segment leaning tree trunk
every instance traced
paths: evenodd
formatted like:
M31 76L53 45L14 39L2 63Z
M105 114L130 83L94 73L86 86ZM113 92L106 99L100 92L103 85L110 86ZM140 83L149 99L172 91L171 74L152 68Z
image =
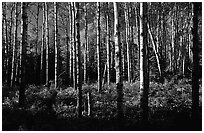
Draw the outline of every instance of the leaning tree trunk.
M19 94L19 105L20 107L24 107L25 98L25 94L26 78L26 47L28 42L27 38L28 40L28 20L27 11L28 3L23 2L22 5L21 11L22 15L22 26L21 24L22 32L22 53L21 58L22 62L21 71L21 80Z
M102 88L102 79L101 76L102 78L101 73L101 61L100 46L100 2L97 2L97 63L98 77L98 92L100 92Z
M78 63L77 67L78 65L77 70L77 96L78 94L77 99L77 114L80 119L82 116L82 82L81 67L81 53L80 38L80 18L79 14L80 16L79 9L79 3L77 2L75 3L76 17L76 35L77 47L76 51L77 55L77 65Z
M148 120L148 92L149 88L148 77L149 77L148 72L148 63L147 46L147 41L148 43L147 36L147 3L143 2L145 3L140 3L140 14L141 18L140 25L140 84L141 100L140 98L141 106L141 112L142 122L146 123Z
M199 45L198 28L198 18L199 4L201 3L193 3L193 27L192 31L193 39L193 46L192 50L193 54L193 64L192 81L192 117L194 121L197 121L199 117L198 115L199 105L199 48L198 43Z
M114 8L114 31L115 47L115 60L116 76L116 80L117 96L118 94L117 99L117 115L120 128L122 126L123 118L123 89L122 72L122 65L121 50L120 33L120 26L118 18L119 18L118 15L118 3L114 2L113 4Z
M147 25L147 26L150 37L153 47L154 52L156 57L157 65L159 71L160 79L162 75L161 71L161 67L159 58L159 54L156 48L156 43L154 41L152 33L148 22Z

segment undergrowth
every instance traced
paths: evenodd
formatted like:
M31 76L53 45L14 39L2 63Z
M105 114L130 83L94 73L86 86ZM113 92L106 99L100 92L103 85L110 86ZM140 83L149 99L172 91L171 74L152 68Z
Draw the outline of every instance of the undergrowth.
M64 87L57 90L53 88L49 88L42 86L29 85L26 89L26 105L25 109L18 108L18 88L3 87L2 119L3 130L117 130L117 122L116 118L117 114L116 101L117 97L116 84L111 83L110 85L103 85L103 90L99 93L97 90L97 84L85 85L82 86L83 94L82 104L83 112L83 119L77 119L76 113L77 95L76 96L77 91L71 87ZM172 81L162 84L154 82L150 82L149 93L149 121L150 127L145 129L140 124L140 95L139 82L132 83L124 82L123 91L124 95L123 99L124 107L124 130L176 130L178 127L176 126L177 122L190 122L191 108L192 103L191 96L191 83L189 79L181 79L176 82ZM87 92L91 92L92 96L93 110L93 114L91 117L87 115ZM200 85L200 107L202 104L201 95L202 93ZM188 128L180 126L181 129L188 130ZM201 117L201 110L200 115Z

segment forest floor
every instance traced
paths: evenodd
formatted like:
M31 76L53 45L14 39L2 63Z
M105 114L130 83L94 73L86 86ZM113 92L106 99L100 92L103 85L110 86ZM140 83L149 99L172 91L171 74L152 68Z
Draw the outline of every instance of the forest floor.
M77 100L76 91L70 87L62 87L57 92L55 98L51 98L55 91L51 87L49 91L46 87L31 85L27 86L26 93L26 107L23 109L18 107L18 87L11 88L4 86L2 89L2 130L5 131L17 130L40 131L59 131L72 130L76 131L82 130L87 131L111 131L124 130L131 131L135 130L156 131L173 131L180 130L184 131L193 130L202 130L202 99L201 84L200 87L200 100L199 119L196 123L191 120L191 106L192 102L191 97L191 81L188 79L183 79L179 80L173 80L167 83L162 84L154 82L150 82L149 97L149 122L144 125L140 120L139 95L140 97L139 88L139 81L132 84L124 82L124 95L123 99L124 107L124 120L119 123L123 125L118 126L116 107L117 103L116 104L117 93L115 84L111 84L110 86L104 85L102 92L98 93L96 84L87 85L83 85L83 118L78 119L76 115L76 98ZM91 89L93 108L93 112L91 117L87 115L87 99L86 92L90 91Z

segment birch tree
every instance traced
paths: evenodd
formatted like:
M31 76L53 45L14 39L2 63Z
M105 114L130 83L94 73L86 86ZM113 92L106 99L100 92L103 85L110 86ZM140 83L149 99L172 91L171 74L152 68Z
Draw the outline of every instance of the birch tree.
M58 44L57 37L58 30L57 27L57 2L54 2L54 25L55 33L54 37L55 45L55 88L57 88L58 84L58 46L57 42Z
M75 25L76 21L75 9L75 5L73 1L72 3L72 20L73 22L72 23L73 27L72 25L73 31L72 29L73 33L73 86L76 90L77 81L77 77L76 75L77 69L76 71L77 66L76 59L76 23Z
M48 4L46 1L45 6L45 38L46 52L46 84L49 85L49 36L48 21Z
M69 47L69 79L71 80L70 83L71 85L73 80L73 79L72 75L73 77L73 59L72 61L73 57L73 43L72 28L73 30L72 25L72 18L73 20L72 15L72 11L71 2L69 2L69 38L70 42Z
M98 74L97 72L98 77L97 75L98 79L98 92L100 92L102 88L102 80L101 76L102 78L101 71L101 60L100 45L100 39L101 41L100 36L100 2L97 2L97 19L96 17L97 21L97 66Z
M88 29L88 14L87 9L87 5L85 2L85 8L84 6L85 10L85 42L84 57L84 83L88 82L87 81L87 63L88 49L88 31L87 33Z
M22 5L21 9L22 17L22 26L21 24L22 32L22 52L21 59L22 63L21 70L21 80L19 94L19 105L20 107L24 107L25 98L25 94L26 78L26 56L25 58L26 54L26 47L28 43L27 40L28 42L28 36L27 38L28 32L28 20L27 11L28 3L23 2L21 3Z
M107 1L106 5L107 7L106 22L106 36L107 50L107 84L110 85L110 48L109 35L110 37L109 32L110 32L109 29L109 4Z
M44 53L43 55L44 51L44 41L45 33L44 35L45 31L45 16L46 18L45 14L46 16L45 11L45 4L43 1L42 6L42 27L41 32L42 36L41 41L42 39L41 44L41 55L40 70L40 82L41 84L44 83L44 77L43 79L44 75L43 77L44 71L43 67L44 63L43 58Z
M4 49L5 47L4 51L3 64L3 69L5 72L5 82L7 85L8 81L8 61L9 59L8 54L9 56L8 51L8 39L7 35L8 37L7 29L8 31L7 22L7 13L6 15L7 8L7 4L5 1L2 6L3 6L3 12L2 10L3 14L3 26L2 35L4 39Z
M16 58L16 47L17 43L16 45L17 41L17 29L18 25L17 27L17 20L18 22L17 17L18 9L16 1L14 4L14 14L15 14L14 18L13 33L13 40L14 38L13 42L13 46L12 59L12 65L11 80L11 86L13 86L13 84L15 77L15 70L16 62L15 64Z
M80 19L79 4L78 2L75 3L76 17L76 37L77 47L76 51L77 65L78 63L77 68L77 96L78 94L77 101L77 114L80 119L82 116L82 82L81 67L81 51L80 36Z
M140 22L140 88L141 100L140 98L141 106L141 113L142 121L146 123L148 120L148 92L149 88L148 77L149 79L148 70L148 63L147 46L147 12L147 3L143 2L145 3L140 3L140 17L141 15Z
M122 70L122 65L121 50L120 33L120 27L118 13L119 15L118 10L118 3L114 2L113 4L114 10L114 33L115 49L115 60L116 76L116 80L117 96L118 94L117 99L117 114L119 125L120 126L122 126L121 123L123 120L123 87Z
M128 73L127 77L128 75L128 82L131 82L131 70L130 55L130 46L129 41L130 35L129 37L130 32L129 31L129 16L128 18L129 14L127 3L125 3L125 22L126 28L125 26L126 32L126 38L127 50L126 54L127 52L127 61L128 69L127 67Z

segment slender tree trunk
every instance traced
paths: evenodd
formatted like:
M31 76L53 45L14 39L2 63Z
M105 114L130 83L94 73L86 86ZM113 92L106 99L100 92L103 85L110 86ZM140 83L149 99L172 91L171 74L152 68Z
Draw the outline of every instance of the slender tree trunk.
M16 42L16 49L15 47L16 51L15 53L16 57L15 66L16 66L15 69L15 79L14 80L15 84L18 84L19 72L19 52L18 37L18 15L19 17L18 12L18 3L16 3L16 34L15 32L16 36L15 34L16 40L15 38Z
M174 31L174 14L172 15L172 24L171 27L173 28L171 30L172 31L172 37L171 38L172 40L171 40L171 43L172 45L171 45L171 52L170 52L171 57L170 58L171 58L170 70L171 69L171 71L174 71L174 39L175 39L175 31ZM174 13L174 12L173 12Z
M88 116L92 116L92 97L91 92L90 90L87 94L88 108Z
M98 92L100 92L102 88L102 84L101 73L101 61L100 46L100 39L101 41L100 36L100 2L97 2L97 63L98 77Z
M73 84L73 35L72 34L73 30L72 21L73 21L72 14L72 10L71 1L69 4L69 15L70 21L69 22L69 26L70 30L69 28L70 33L69 31L70 35L69 34L70 38L70 47L69 45L70 49L69 55L70 54L69 56L70 58L69 62L70 61L69 65L70 64L69 72L71 72L69 74L70 84Z
M7 80L8 76L8 57L9 59L8 54L8 39L7 35L8 37L7 30L8 30L7 25L7 13L6 15L7 8L7 4L5 1L3 4L3 29L5 29L1 31L3 32L4 30L4 33L2 34L4 38L5 50L4 60L3 63L4 63L3 66L4 64L3 70L5 70L5 79L4 79L6 84L8 84L8 78Z
M17 3L14 3L14 15L15 13L14 19L14 23L15 23L13 27L13 40L14 38L13 42L13 46L12 59L12 65L11 80L11 86L13 86L14 82L13 84L15 77L15 68L16 62L15 64L16 59L15 61L16 57L16 50L17 36L17 16L18 10L17 12L18 6L17 8Z
M138 6L137 15L137 22L138 26L137 24L138 28L138 63L139 61L138 65L139 69L140 67L140 6Z
M126 29L125 27L126 31L126 38L127 50L126 54L127 52L127 61L128 69L127 67L128 73L127 78L128 76L128 82L131 82L131 68L130 57L131 59L130 54L130 50L129 37L130 37L129 34L130 34L129 31L129 13L127 5L127 3L125 3L125 17Z
M72 52L71 37L70 33L71 35L70 29L71 27L70 26L71 22L70 13L71 12L70 7L70 3L68 3L68 14L67 12L68 16L67 17L68 23L69 27L68 25L65 29L66 41L66 49L67 47L66 56L67 56L66 59L66 66L67 82L69 86L71 83L71 74L72 76L71 70L72 64L71 66L72 58L71 59ZM63 18L62 21L64 21Z
M17 80L19 75L18 74L19 70L18 72L19 61L18 57L19 59L18 53L19 49L18 51L18 39L17 34L18 36L18 29L17 31L18 27L18 3L16 3L16 7L15 11L16 9L15 13L16 11L15 17L15 21L16 19L15 24L15 31L14 36L15 40L14 38L15 42L15 54L14 52L15 58L15 62L14 60L15 65L14 70L15 68L14 72L16 73L13 73L13 84L17 84L18 80Z
M152 33L150 27L148 23L147 25L148 31L150 36L153 47L154 52L156 57L157 62L157 66L159 71L160 78L162 76L161 71L161 67L159 58L159 54L157 50L156 49L156 45L153 39Z
M18 81L19 77L19 46L16 46L16 64L15 77L15 81L14 79L16 85L17 84L18 84L19 79ZM18 43L17 42L17 44L18 44Z
M38 25L39 17L39 3L37 3L37 7L36 20L36 32L37 30L36 36L35 51L34 67L34 83L37 84L38 77L37 76L37 65L38 51L38 33L39 29Z
M191 42L192 38L192 34L188 34L188 41L189 39L188 48L188 55L191 62L192 62L192 57L191 59L192 55L192 49L191 51L192 44L192 40ZM190 12L189 15L189 24L188 33L191 33L191 29L193 20L191 19L193 19L192 14L192 12ZM191 5L190 3L189 5Z
M80 19L79 4L78 2L75 3L76 17L76 33L77 49L77 65L78 63L77 67L78 65L77 70L77 96L78 94L77 101L77 112L78 112L77 114L80 119L82 116L82 82L81 67L81 51L80 36Z
M133 77L134 68L134 64L135 66L133 58L134 52L134 40L133 25L133 16L132 12L133 14L133 9L131 5L129 8L129 20L130 18L129 24L130 36L129 36L131 40L130 41L130 78L131 76L130 82L132 83L133 79L134 75Z
M158 10L157 13L157 17L156 30L156 46L155 44L156 48L156 52L159 52L159 46L160 42L159 37L159 32L160 28L159 30L160 24L160 10Z
M10 21L9 25L10 23L9 27L10 25L9 30L9 35L10 39L9 37L8 53L9 54L8 57L8 81L9 85L11 85L11 81L12 67L12 38L13 38L12 34L13 22L14 24L13 19L13 15L14 13L13 12L15 9L13 5L12 3L12 5L10 15Z
M123 120L123 87L122 70L122 65L121 50L120 33L120 26L119 22L118 18L119 20L118 5L119 7L118 3L114 2L113 4L114 10L114 31L115 47L115 60L116 76L116 80L117 96L118 94L117 99L117 115L119 124L119 128L121 128Z
M199 45L198 28L198 17L199 7L200 3L194 3L192 4L193 8L193 27L192 31L193 39L193 46L192 50L193 54L193 64L192 81L192 118L195 122L196 121L199 119L198 113L199 109L199 48L198 43Z
M126 53L125 48L126 50L126 45L123 40L123 36L125 36L122 32L121 34L121 49L122 63L122 69L123 77L124 81L126 78L126 74L125 74L126 72L125 67L126 69L125 65L126 67Z
M137 12L138 8L137 10L138 6L137 8L137 3L135 3L135 9L134 7L135 11L135 36L136 48L135 52L136 50L136 58L138 58L134 61L137 62L135 64L136 66L139 65L139 54L138 56L139 50L139 41L138 34L139 36L138 28L139 30L138 18L137 20L138 16L138 10ZM137 76L135 73L133 81L135 81Z
M167 46L168 46L165 41L167 39L166 36L166 23L165 18L166 20L165 16L165 12L164 9L165 11L164 6L162 3L163 10L162 11L162 21L163 25L161 26L163 27L162 30L163 28L162 33L162 44L164 47L164 60L167 61L168 60L167 57Z
M6 57L5 58L6 52L6 35L4 33L6 32L5 28L6 22L5 24L6 20L6 12L5 7L5 3L6 2L2 3L2 50L5 50L3 51L2 52L2 68L3 72L2 70L3 74L2 72L2 78L3 80L2 81L4 82L4 71L6 67L5 59Z
M44 63L43 59L44 53L44 39L45 35L44 35L45 21L45 16L46 18L45 14L46 16L45 9L45 4L43 1L42 6L42 13L43 11L42 18L42 29L41 30L42 34L41 49L41 56L40 71L40 83L43 84L44 84L44 71L43 67Z
M77 78L76 71L77 73L76 67L77 69L76 57L77 59L76 54L76 27L75 22L76 24L75 20L76 22L75 18L76 20L75 13L75 6L73 2L72 3L72 12L73 18L72 16L73 20L73 86L75 89L76 91L77 87L76 89L77 85Z
M58 86L58 45L57 36L58 32L57 25L57 10L58 6L57 8L57 2L54 2L54 23L55 35L54 39L55 37L54 41L55 39L55 88L59 87Z
M48 20L48 4L46 1L45 6L45 15L46 13L45 22L45 31L46 29L45 34L46 38L45 38L46 52L46 83L49 87L49 35Z
M23 36L23 4L21 1L21 22L20 20L21 24L20 32L21 36L20 43L19 54L20 58L19 59L19 81L18 81L21 86L22 80L22 75L21 77L22 73L22 58L23 54L22 56L23 48L23 42L22 38L23 40L22 34Z
M71 67L70 61L71 62L70 60L71 56L70 58L71 52L71 47L69 38L71 38L69 36L68 29L65 29L66 39L67 50L66 55L67 56L66 61L66 67L67 79L69 80L71 72L70 66ZM69 17L68 20L70 20Z
M21 26L22 30L22 54L21 61L22 59L21 74L21 80L22 80L20 85L19 96L19 105L20 107L24 107L26 105L24 104L25 98L25 94L26 78L26 64L27 66L26 61L26 48L28 41L27 43L28 39L27 41L28 37L27 39L28 33L28 20L27 11L28 3L23 2L22 5L21 11L22 13L22 28Z
M85 3L85 42L84 57L84 84L87 83L87 58L88 54L87 50L88 44L88 37L87 33L88 29L88 19L87 10L87 6Z
M174 72L176 75L178 68L177 70L178 65L177 62L178 54L177 49L178 51L178 44L179 46L178 41L178 35L177 37L178 33L178 15L177 11L178 13L177 9L178 11L178 6L176 2L175 5L175 15L174 13L175 17L175 25L174 29L175 27L174 31L175 30L174 34L175 32L174 46L174 63L173 61L174 65Z
M149 79L148 70L148 63L147 46L147 12L147 3L143 2L145 3L140 3L140 14L141 18L140 25L140 83L141 99L141 108L142 122L146 123L148 120L148 94L149 88L148 77Z
M106 44L107 48L107 84L110 85L110 50L109 35L109 6L108 2L106 3L107 7L106 22L106 40L107 46Z

